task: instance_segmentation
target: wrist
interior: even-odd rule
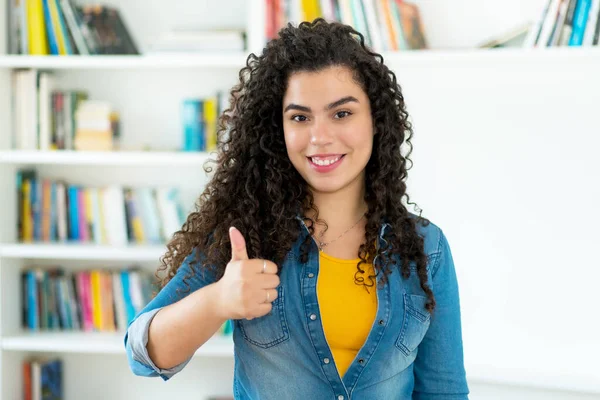
[[[214,316],[218,319],[221,324],[232,318],[229,314],[225,300],[221,286],[218,281],[206,287],[210,290],[209,291],[208,296],[209,308],[212,312]]]

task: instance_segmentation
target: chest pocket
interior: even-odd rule
[[[235,321],[242,335],[247,342],[262,348],[269,348],[289,339],[289,332],[285,312],[284,302],[285,300],[283,285],[279,285],[277,289],[278,291],[278,297],[272,304],[272,309],[269,314],[262,317],[256,318],[249,320],[244,319]]]
[[[430,325],[430,315],[424,307],[428,300],[425,296],[404,293],[404,313],[402,326],[396,342],[396,347],[401,350],[404,354],[408,356],[416,349],[423,339]]]

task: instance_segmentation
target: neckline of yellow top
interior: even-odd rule
[[[320,255],[321,256],[333,262],[347,264],[354,264],[356,265],[360,260],[360,258],[352,259],[342,259],[332,256],[328,254],[323,251],[319,251]]]

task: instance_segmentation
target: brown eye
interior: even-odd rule
[[[306,116],[302,115],[294,115],[291,119],[297,122],[303,122],[307,120]]]
[[[335,118],[340,119],[342,119],[352,114],[351,112],[347,111],[339,111],[335,113]]]

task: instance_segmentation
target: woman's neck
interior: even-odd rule
[[[313,191],[313,197],[314,203],[319,212],[318,218],[325,221],[328,226],[328,231],[332,233],[340,233],[349,228],[358,221],[367,210],[367,206],[364,197],[364,192],[365,188],[364,185],[350,185],[338,191],[331,193]],[[309,211],[309,216],[315,221],[315,216],[313,211]],[[314,227],[319,232],[324,228],[320,225]]]

